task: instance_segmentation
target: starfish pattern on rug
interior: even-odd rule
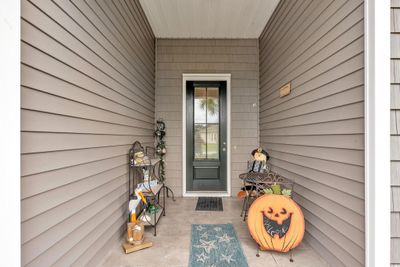
[[[191,249],[189,263],[189,267],[249,267],[234,228],[232,224],[192,224]]]
[[[226,234],[228,233],[224,233],[224,235],[222,236],[216,236],[218,240],[219,243],[224,242],[228,243],[233,239],[235,238],[233,237],[231,237]]]
[[[201,254],[196,254],[197,260],[198,261],[205,263],[206,260],[210,258],[205,254],[204,253],[203,251]]]
[[[205,232],[204,233],[200,235],[200,238],[208,239],[209,235],[209,234],[207,231]]]
[[[204,226],[200,225],[196,226],[196,228],[197,231],[202,231],[206,229]]]
[[[201,248],[202,248],[206,251],[205,252],[209,254],[210,253],[212,249],[216,249],[217,247],[215,243],[216,243],[216,240],[207,241],[202,239],[199,240],[200,244],[201,245],[194,245],[194,247]]]
[[[227,255],[221,254],[221,261],[226,261],[229,265],[229,263],[234,262],[237,260],[233,259],[233,254],[229,255]]]

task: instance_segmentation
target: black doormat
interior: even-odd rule
[[[223,211],[223,209],[222,198],[218,197],[199,197],[198,200],[196,207],[196,210],[199,211]]]

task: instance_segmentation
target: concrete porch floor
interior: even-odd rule
[[[247,229],[247,225],[240,216],[242,202],[235,198],[223,198],[224,212],[215,212],[195,211],[197,198],[177,198],[176,203],[169,199],[167,201],[167,209],[166,217],[162,218],[157,228],[157,237],[153,236],[151,227],[146,229],[146,237],[153,241],[153,247],[125,255],[120,244],[117,245],[110,251],[102,265],[106,267],[126,266],[143,267],[163,266],[168,267],[188,266],[190,250],[191,224],[215,224],[232,223],[239,239],[248,263],[250,267],[273,266],[286,266],[290,267],[301,266],[314,267],[329,266],[305,241],[293,251],[294,263],[289,262],[289,255],[279,253],[261,252],[260,257],[256,257],[256,244],[251,237]]]

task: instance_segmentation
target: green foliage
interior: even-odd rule
[[[283,195],[289,197],[291,197],[292,193],[292,190],[288,189],[281,189],[280,185],[279,184],[279,189],[276,185],[272,185],[271,188],[266,188],[262,191],[266,194],[272,194]],[[275,187],[275,191],[274,189]]]
[[[276,184],[276,183],[272,185],[271,184],[271,188],[274,194],[281,195],[281,188],[280,184]]]
[[[282,195],[284,195],[290,197],[291,197],[292,193],[292,190],[288,189],[283,189],[282,191]]]
[[[200,103],[200,107],[205,110],[207,107],[208,112],[212,115],[216,114],[218,110],[218,102],[216,101],[212,98],[203,98]]]
[[[274,194],[273,190],[270,188],[266,188],[263,190],[265,194]]]

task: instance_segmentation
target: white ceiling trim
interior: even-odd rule
[[[157,38],[258,38],[279,2],[279,0],[140,0],[141,5],[148,19],[154,33]]]

